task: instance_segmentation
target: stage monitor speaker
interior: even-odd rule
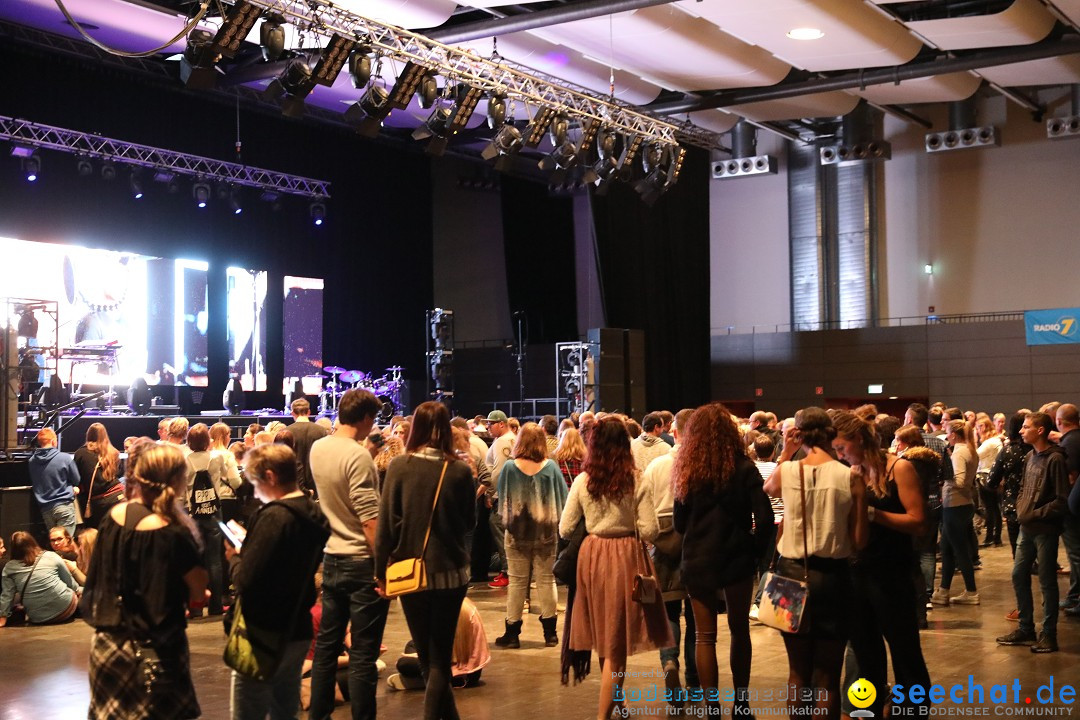
[[[4,375],[0,380],[3,386],[0,390],[0,445],[4,449],[17,447],[17,432],[18,394],[20,383],[20,371],[18,367],[17,329],[9,323],[3,337],[3,346],[0,350],[3,354],[0,366],[4,368]]]
[[[30,487],[0,488],[0,534],[10,542],[11,534],[17,531],[24,531],[29,532],[41,541],[47,534],[35,501]]]

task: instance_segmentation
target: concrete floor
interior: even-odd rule
[[[989,692],[991,685],[1021,683],[1021,704],[1030,695],[1034,704],[1021,710],[1040,710],[1034,692],[1053,677],[1057,693],[1063,683],[1080,686],[1080,620],[1063,616],[1059,621],[1060,653],[1034,656],[1026,647],[999,648],[993,638],[1017,627],[1002,617],[1014,607],[1009,547],[983,549],[984,569],[977,574],[983,605],[934,609],[930,629],[922,633],[923,648],[933,681],[947,686],[959,682],[967,686],[969,674]],[[0,720],[71,720],[85,717],[88,703],[87,660],[91,629],[79,620],[59,627],[0,628]],[[595,673],[578,687],[562,687],[559,680],[558,648],[545,648],[536,614],[526,619],[521,650],[492,649],[492,660],[479,687],[455,693],[461,717],[479,720],[514,719],[594,718],[599,684]],[[224,638],[219,620],[199,619],[189,626],[195,684],[205,719],[228,719],[228,672],[221,661]],[[779,692],[786,680],[787,666],[783,644],[777,632],[763,626],[752,627],[754,651],[752,685],[762,698],[769,688]],[[379,694],[379,718],[395,720],[421,717],[423,694],[394,692],[381,683]],[[490,641],[501,634],[506,591],[475,585],[469,595],[481,610]],[[654,652],[631,657],[627,672],[639,674],[626,683],[626,690],[647,689],[659,664]],[[392,609],[384,640],[389,649],[384,656],[391,668],[407,638],[404,619],[396,603]],[[662,715],[662,703],[631,703],[637,715]],[[730,676],[725,673],[726,630],[720,626],[721,685],[730,685]],[[752,702],[759,718],[781,712],[778,703]],[[1057,715],[1072,714],[1073,704],[1053,703]],[[1012,714],[1007,707],[989,707],[989,715]],[[934,708],[942,713],[960,710],[948,702]],[[341,707],[333,717],[349,718],[349,709]],[[1063,592],[1068,578],[1058,578]],[[958,577],[953,589],[963,588]],[[1040,601],[1036,582],[1036,608]]]

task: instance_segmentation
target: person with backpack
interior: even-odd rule
[[[207,609],[208,616],[217,616],[223,613],[223,596],[225,589],[223,537],[218,523],[222,518],[221,505],[222,487],[226,482],[226,469],[222,458],[210,452],[210,436],[208,427],[202,422],[190,427],[188,434],[188,446],[191,452],[187,457],[188,477],[187,505],[204,541],[202,561],[208,572],[211,593]]]

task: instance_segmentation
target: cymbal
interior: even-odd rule
[[[349,383],[356,383],[364,377],[364,373],[359,371],[351,370],[352,371],[347,371],[341,374],[340,378],[342,382]]]
[[[347,372],[346,368],[338,366],[328,366],[323,368],[323,372],[326,374],[331,374],[333,375],[342,373]]]
[[[386,368],[387,372],[391,372],[394,373],[403,371],[405,369],[401,366],[395,366],[397,365]]]

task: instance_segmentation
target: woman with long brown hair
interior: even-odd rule
[[[926,524],[926,501],[915,465],[908,460],[887,454],[880,446],[874,424],[847,410],[834,414],[833,423],[837,433],[832,445],[840,458],[848,462],[866,482],[869,528],[867,545],[857,553],[852,569],[855,597],[852,607],[852,630],[850,642],[857,660],[858,677],[864,677],[876,687],[887,687],[887,665],[884,642],[888,643],[896,683],[905,687],[929,686],[930,680],[920,645],[915,587],[912,576],[913,538],[922,535]],[[883,693],[870,707],[879,716],[883,711],[885,698]],[[903,705],[909,709],[917,705],[928,708],[926,703],[907,700]]]
[[[559,526],[561,536],[568,539],[583,516],[588,535],[582,543],[577,560],[576,591],[572,612],[569,645],[573,651],[598,651],[602,671],[597,718],[607,719],[615,707],[619,680],[625,670],[627,657],[638,652],[674,645],[662,602],[654,603],[655,612],[647,612],[631,598],[635,574],[653,575],[651,560],[643,554],[639,539],[651,542],[659,532],[656,512],[647,488],[639,481],[630,448],[630,438],[621,419],[616,416],[606,416],[596,422],[589,434],[589,451],[583,473],[576,478],[569,493]]]
[[[26,610],[27,621],[37,624],[57,623],[72,618],[77,608],[80,588],[63,559],[55,552],[43,550],[29,532],[17,531],[11,537],[11,560],[5,564],[0,581],[0,627],[4,627],[11,612],[16,594],[21,594],[21,601]]]
[[[77,500],[84,517],[84,524],[89,527],[97,527],[102,517],[110,508],[124,500],[123,486],[119,483],[119,453],[111,443],[106,429],[103,424],[94,422],[88,427],[84,445],[76,450],[74,457],[80,476],[80,496]]]
[[[735,712],[748,712],[752,649],[749,628],[749,617],[757,561],[769,540],[773,519],[771,505],[763,490],[761,476],[753,462],[746,456],[734,418],[721,403],[712,403],[696,409],[680,436],[680,447],[672,470],[675,530],[683,535],[681,574],[692,603],[696,632],[695,660],[700,681],[710,703],[717,702],[719,685],[716,649],[717,621],[721,600],[725,601],[730,634],[729,661],[735,693]],[[753,526],[762,530],[755,535]]]
[[[201,607],[206,600],[207,572],[200,564],[201,552],[196,540],[195,525],[179,503],[187,487],[187,465],[180,449],[143,440],[133,445],[127,480],[134,499],[114,507],[102,517],[98,546],[92,557],[81,607],[83,618],[96,629],[91,648],[89,673],[91,692],[90,719],[133,720],[150,717],[172,720],[200,717],[200,710],[191,679],[185,609]]]

